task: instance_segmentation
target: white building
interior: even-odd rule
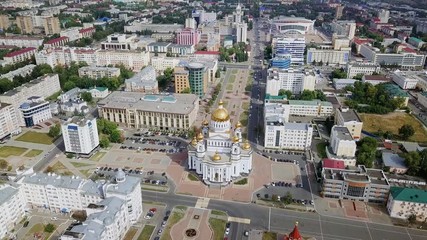
[[[360,74],[365,75],[371,75],[374,73],[379,73],[380,71],[380,65],[378,64],[369,63],[365,62],[359,63],[361,62],[349,62],[347,65],[346,69],[347,73],[347,78],[352,78]]]
[[[378,17],[380,21],[380,23],[388,23],[390,12],[388,10],[382,9],[378,12]]]
[[[274,38],[272,42],[273,47],[275,52],[282,50],[288,51],[291,55],[291,63],[293,64],[297,64],[301,65],[304,64],[304,53],[306,45],[305,37],[293,37],[289,36],[291,37],[278,38]]]
[[[37,48],[43,45],[43,38],[36,37],[32,37],[12,36],[0,36],[0,45],[12,45],[20,48],[27,47],[32,47]]]
[[[44,100],[45,99],[37,96],[33,96],[29,98],[28,97],[27,101],[21,104],[20,107],[21,112],[24,119],[25,125],[27,127],[32,127],[38,124],[39,123],[43,122],[52,118],[51,108],[50,110],[49,102]]]
[[[20,68],[19,68],[13,71],[11,71],[7,73],[0,76],[0,80],[1,79],[5,78],[11,80],[9,81],[13,81],[13,78],[17,76],[26,76],[32,73],[32,72],[36,65],[32,64],[30,64]]]
[[[97,79],[105,77],[111,78],[112,77],[119,77],[120,75],[120,68],[112,67],[104,67],[90,66],[86,66],[78,69],[79,77],[88,76],[88,77],[93,79]]]
[[[148,65],[150,60],[148,52],[138,51],[117,50],[113,51],[107,50],[100,50],[96,52],[96,65],[99,66],[118,65],[123,64],[127,68],[131,69],[136,72],[140,71],[144,66]]]
[[[336,64],[343,65],[348,63],[350,56],[350,48],[341,48],[341,50],[325,49],[321,49],[311,48],[307,50],[307,57],[306,61],[308,65],[314,62],[319,63],[319,62],[323,62],[323,64]]]
[[[418,81],[418,77],[417,79],[412,72],[394,71],[391,76],[393,81],[401,88],[405,90],[408,89],[415,89],[417,85]]]
[[[5,64],[16,64],[16,63],[25,61],[29,59],[34,55],[37,50],[37,49],[32,47],[28,47],[28,48],[21,49],[7,54],[3,57]]]
[[[406,48],[398,53],[383,53],[377,48],[375,48],[366,44],[362,44],[360,47],[360,54],[366,58],[369,61],[375,64],[385,65],[396,65],[399,67],[407,69],[412,69],[418,67],[423,67],[425,63],[426,56],[415,52],[411,49]]]
[[[0,238],[2,239],[7,238],[8,234],[13,233],[12,229],[13,230],[18,223],[24,217],[25,211],[25,202],[23,197],[18,188],[7,185],[0,185]]]
[[[331,116],[333,113],[333,106],[330,102],[317,100],[306,101],[302,100],[287,100],[286,97],[274,96],[267,95],[265,99],[264,108],[264,117],[275,116],[275,115],[280,116],[284,118],[285,122],[289,122],[289,116],[309,116],[318,117]]]
[[[107,97],[110,92],[109,92],[108,88],[104,87],[94,87],[88,90],[88,92],[90,92],[92,97],[95,98],[99,98],[101,99]]]
[[[107,35],[107,40],[102,42],[101,43],[101,49],[108,50],[136,50],[137,46],[137,35],[116,34],[112,34],[108,36]]]
[[[96,50],[91,48],[62,47],[58,47],[45,49],[36,53],[35,57],[37,65],[44,64],[48,64],[53,68],[58,65],[69,65],[73,62],[84,62],[90,65],[96,65],[97,61],[96,54],[95,55]]]
[[[64,140],[65,147],[65,151],[80,154],[90,154],[99,144],[99,140],[96,119],[74,117],[68,120],[61,123],[62,136]]]
[[[350,133],[347,128],[343,126],[338,126],[336,125],[332,127],[331,136],[330,147],[334,156],[329,158],[333,159],[337,159],[336,158],[344,160],[346,166],[348,165],[355,166],[356,162],[355,163],[356,144]]]
[[[387,203],[387,210],[391,217],[396,218],[407,220],[411,215],[415,215],[417,221],[422,222],[426,221],[427,217],[427,192],[422,189],[412,188],[396,187],[392,186],[394,187],[390,187],[390,192]]]
[[[309,90],[313,91],[315,86],[315,75],[313,71],[309,69],[285,69],[269,68],[268,71],[266,93],[274,96],[278,95],[280,89],[288,90],[295,94],[299,94],[303,92],[303,90]]]
[[[331,30],[338,36],[341,36],[346,37],[350,40],[352,40],[354,38],[356,31],[356,22],[353,20],[339,20],[335,21],[335,20],[329,25],[331,26]]]
[[[271,116],[265,118],[264,131],[265,134],[264,139],[264,148],[275,149],[302,150],[306,150],[310,148],[312,140],[313,129],[311,125],[306,123],[293,123],[285,122],[283,118],[279,116]]]
[[[12,105],[0,102],[0,140],[5,138],[6,137],[13,135],[19,134],[21,132],[21,128],[19,126],[19,122],[14,108]]]
[[[156,71],[153,67],[149,65],[143,69],[138,73],[131,78],[125,80],[125,91],[141,92],[146,93],[150,93],[155,94],[159,92],[158,87],[157,75]]]
[[[359,81],[360,80],[352,79],[339,79],[335,78],[334,77],[333,82],[335,89],[340,90],[341,90],[348,86],[353,86],[355,82]]]
[[[247,23],[236,23],[235,26],[235,30],[236,42],[239,43],[241,42],[246,43],[247,41],[247,27],[248,29]]]
[[[70,42],[72,41],[76,41],[76,40],[80,39],[79,30],[80,32],[81,27],[70,27],[72,28],[62,29],[60,33],[60,37],[68,37]]]
[[[22,85],[1,95],[0,96],[0,102],[10,104],[14,107],[18,121],[20,126],[25,126],[24,117],[23,119],[22,114],[19,108],[22,103],[32,96],[38,96],[44,99],[61,90],[59,80],[58,74],[47,74]]]
[[[251,172],[252,168],[252,150],[249,142],[242,142],[241,125],[238,123],[232,135],[230,134],[231,124],[230,117],[227,110],[223,106],[222,100],[220,101],[219,106],[212,114],[210,124],[205,120],[202,127],[202,132],[196,137],[192,141],[188,147],[188,169],[195,170],[197,174],[201,175],[204,182],[209,185],[214,184],[226,185],[243,174],[247,174]]]
[[[155,57],[151,57],[151,64],[157,72],[162,72],[168,68],[174,69],[180,62],[182,58],[169,57],[157,56],[153,56]]]
[[[363,123],[357,113],[352,109],[342,107],[337,109],[335,120],[336,125],[345,126],[349,131],[354,140],[358,140],[361,138],[361,134],[363,125]]]
[[[303,34],[301,35],[307,34],[305,33],[311,34],[315,32],[314,27],[314,20],[304,19],[306,18],[292,17],[285,17],[281,16],[272,20],[273,29],[275,32],[292,35],[295,34]]]

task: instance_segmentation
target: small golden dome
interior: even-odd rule
[[[202,123],[202,125],[206,126],[209,125],[208,121],[205,119]]]
[[[211,115],[212,120],[220,122],[228,121],[230,118],[228,111],[223,106],[223,102],[224,101],[220,100],[218,105],[219,105],[217,109],[213,111],[212,116]]]
[[[196,137],[193,137],[192,142],[191,140],[191,145],[195,146],[196,144],[197,146],[197,141]]]
[[[244,150],[248,150],[252,147],[251,146],[248,140],[246,140],[242,147]]]
[[[233,139],[234,144],[235,143],[239,142],[239,140],[240,140],[238,136],[234,136]]]
[[[241,128],[242,126],[241,122],[239,121],[238,121],[235,126],[237,128]]]
[[[213,157],[213,160],[216,161],[222,160],[221,159],[221,157],[218,153],[217,151]]]
[[[204,138],[203,134],[200,132],[199,133],[197,136],[197,141],[202,141]]]

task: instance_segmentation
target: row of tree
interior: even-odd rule
[[[97,124],[98,132],[100,136],[100,146],[104,148],[108,147],[110,143],[111,142],[115,143],[119,143],[123,142],[124,139],[121,132],[118,128],[116,123],[115,123],[102,118],[97,120]]]
[[[406,153],[403,156],[405,160],[405,163],[408,168],[408,170],[407,174],[410,175],[415,176],[419,176],[425,178],[427,181],[427,149],[422,150],[424,151],[418,152],[418,151]]]
[[[167,87],[172,81],[174,77],[174,69],[170,68],[166,68],[163,72],[163,75],[158,76],[157,79],[159,88],[163,89]]]
[[[219,61],[224,61],[229,62],[233,60],[233,59],[237,62],[244,62],[248,60],[248,54],[246,50],[246,44],[244,43],[237,43],[239,44],[234,44],[232,48],[228,48],[228,49],[221,47],[220,50],[220,56]]]
[[[320,90],[316,90],[312,91],[308,90],[303,90],[303,92],[299,95],[293,95],[291,91],[283,89],[280,89],[278,95],[281,96],[287,96],[287,99],[292,100],[312,100],[317,99],[322,101],[326,101],[326,95]]]

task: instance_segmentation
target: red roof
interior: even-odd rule
[[[59,38],[52,39],[46,42],[45,44],[53,44],[61,41],[64,40],[68,39],[68,37],[64,36],[63,37],[59,37]]]
[[[353,41],[355,44],[359,45],[371,42],[371,41],[370,39],[366,39],[354,38]]]
[[[298,223],[296,223],[294,228],[292,232],[288,235],[290,236],[285,236],[284,240],[302,240],[302,236],[300,234],[297,225],[298,227]]]
[[[345,166],[343,161],[336,160],[330,159],[324,159],[322,160],[323,164],[323,167],[328,168],[341,169],[345,169]]]
[[[88,27],[90,28],[81,29],[80,28],[79,33],[83,33],[93,31],[95,30],[95,27]]]
[[[36,50],[36,48],[30,47],[26,48],[16,51],[12,52],[11,52],[5,55],[4,57],[12,57],[22,54],[32,51]]]
[[[221,54],[217,51],[196,51],[195,54],[202,54],[213,55],[217,55]]]
[[[406,47],[402,49],[404,52],[411,53],[417,53],[415,50],[408,47]]]

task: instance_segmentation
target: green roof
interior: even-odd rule
[[[92,89],[95,89],[101,92],[104,91],[108,90],[108,88],[104,87],[95,87]]]
[[[323,106],[332,106],[332,104],[330,102],[317,100],[318,99],[313,99],[315,100],[289,100],[289,104],[294,105],[319,105],[319,104]]]
[[[286,95],[282,96],[276,96],[268,94],[266,94],[265,99],[268,100],[286,100],[287,98],[287,96]]]
[[[427,191],[425,190],[413,188],[392,187],[390,189],[390,193],[393,197],[394,200],[410,202],[421,203],[427,203]]]
[[[415,37],[411,37],[410,40],[412,40],[418,43],[424,42],[420,39]]]
[[[384,84],[384,87],[388,94],[392,97],[403,97],[401,98],[409,97],[408,93],[402,90],[401,88],[394,84]]]

